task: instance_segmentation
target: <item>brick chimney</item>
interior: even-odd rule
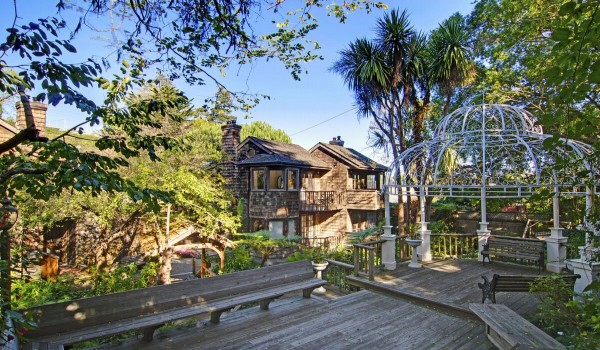
[[[345,141],[341,140],[341,136],[336,136],[338,137],[333,137],[333,138],[330,142],[329,140],[329,144],[333,145],[342,146],[342,147],[344,146],[344,142]]]
[[[48,105],[41,102],[35,101],[30,101],[29,103],[31,107],[36,127],[39,131],[39,137],[45,137],[46,115]],[[16,119],[15,126],[18,130],[22,130],[26,128],[26,123],[25,112],[23,104],[20,100],[16,104]]]
[[[236,124],[236,119],[228,120],[226,124],[221,126],[222,132],[221,147],[222,145],[222,174],[225,180],[227,187],[237,196],[239,192],[237,189],[239,187],[238,180],[239,176],[236,164],[237,158],[237,148],[240,143],[240,134],[241,126]]]

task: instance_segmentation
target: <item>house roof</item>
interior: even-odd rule
[[[264,165],[283,165],[327,169],[331,169],[330,165],[316,157],[312,156],[307,150],[298,145],[285,143],[277,141],[273,141],[265,140],[253,137],[248,137],[238,146],[238,150],[243,149],[246,144],[251,143],[262,150],[264,152],[238,162],[239,166]]]
[[[389,168],[376,162],[351,148],[347,148],[342,146],[325,143],[320,142],[309,150],[311,153],[319,148],[324,152],[329,154],[342,162],[351,169],[366,170],[385,171]]]

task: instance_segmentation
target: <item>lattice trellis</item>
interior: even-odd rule
[[[403,185],[425,188],[426,196],[479,197],[483,186],[488,198],[517,198],[528,197],[540,187],[559,188],[560,192],[572,195],[585,195],[587,189],[576,174],[585,170],[591,170],[593,174],[598,174],[597,169],[593,169],[585,158],[593,152],[589,145],[573,140],[563,140],[562,146],[549,151],[542,147],[545,141],[553,136],[543,134],[541,127],[535,124],[535,118],[528,112],[517,107],[500,104],[486,104],[460,108],[444,117],[436,129],[432,139],[413,146],[402,153],[392,166],[400,176]],[[554,172],[552,166],[558,159],[569,162],[567,169],[558,173]]]

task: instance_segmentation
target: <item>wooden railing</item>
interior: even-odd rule
[[[454,233],[450,234],[431,234],[431,253],[434,258],[446,258],[477,259],[478,255],[478,238],[477,234],[461,234]]]
[[[369,280],[374,280],[375,263],[376,257],[377,252],[379,252],[379,260],[380,262],[381,250],[381,245],[373,244],[375,242],[369,242],[369,245],[365,244],[354,244],[354,276],[364,275],[368,276]],[[382,240],[377,242],[383,242]]]
[[[327,282],[330,285],[337,287],[340,291],[349,293],[355,291],[356,287],[354,287],[347,282],[347,276],[352,274],[354,270],[354,266],[350,264],[328,259],[326,259],[329,263],[325,271],[323,277]]]
[[[341,209],[345,203],[345,199],[344,192],[330,191],[300,191],[300,211],[328,211]]]
[[[345,291],[352,291],[346,280],[346,276],[353,272],[354,276],[368,276],[369,280],[374,280],[375,268],[382,265],[382,247],[386,240],[377,240],[353,245],[354,251],[354,264],[352,265],[332,260],[328,260],[330,264],[327,269],[325,275],[328,283],[332,284]],[[478,252],[478,238],[476,234],[431,234],[431,252],[433,257],[440,258],[477,258]],[[396,236],[395,253],[395,257],[397,262],[410,260],[412,256],[412,248],[406,243],[407,235]]]

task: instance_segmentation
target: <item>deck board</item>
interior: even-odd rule
[[[158,335],[152,343],[131,339],[120,344],[102,347],[106,349],[345,349],[494,349],[485,335],[483,323],[452,310],[439,309],[432,305],[419,303],[411,299],[365,290],[331,300],[327,300],[316,297],[306,299],[297,294],[284,297],[271,303],[269,311],[261,311],[256,307],[224,313],[220,324],[214,325],[205,320],[198,321],[196,325],[170,329]],[[426,264],[420,269],[409,269],[404,262],[396,270],[377,275],[375,282],[397,292],[423,297],[435,302],[446,303],[455,308],[468,310],[468,303],[481,302],[481,292],[477,285],[483,275],[490,277],[495,273],[532,275],[537,273],[537,268],[495,262],[483,265],[475,261],[461,260],[439,260]],[[523,316],[530,316],[536,308],[536,300],[527,293],[502,293],[497,293],[497,300]]]

